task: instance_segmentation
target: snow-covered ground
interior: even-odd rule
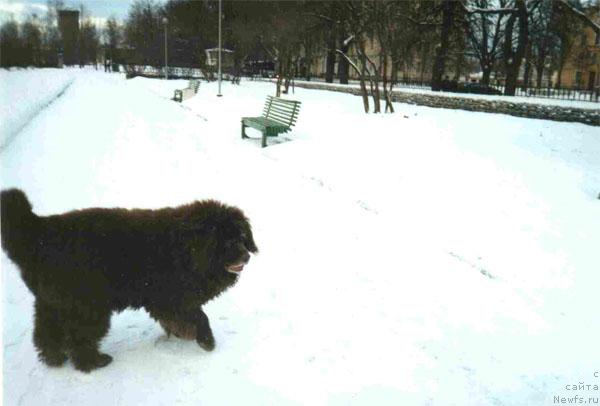
[[[2,254],[4,403],[24,405],[75,404],[294,405],[551,405],[577,396],[600,403],[600,373],[598,301],[600,250],[600,140],[597,127],[397,104],[395,115],[364,115],[360,99],[350,95],[298,88],[288,97],[303,101],[299,120],[293,131],[260,148],[259,134],[250,129],[253,140],[240,139],[240,117],[259,115],[266,96],[275,90],[271,83],[243,81],[239,86],[223,83],[223,98],[216,97],[216,83],[202,83],[197,96],[181,104],[170,101],[174,88],[185,87],[186,81],[159,81],[77,69],[2,72],[0,80],[13,96],[0,99],[3,147],[0,153],[1,188],[17,186],[26,191],[38,215],[94,206],[154,208],[213,197],[241,207],[251,219],[261,253],[253,258],[236,286],[206,306],[217,342],[217,350],[208,354],[193,343],[166,338],[159,326],[143,311],[129,311],[113,316],[112,327],[101,348],[115,357],[111,365],[86,376],[69,366],[51,370],[38,362],[32,343],[32,299],[13,264]],[[53,83],[33,88],[30,83]]]
[[[0,69],[0,76],[0,118],[0,149],[4,148],[11,140],[12,136],[16,134],[38,113],[59,97],[69,87],[73,80],[73,75],[70,71],[59,69],[48,69],[44,75],[36,74],[32,70],[16,69],[12,70]],[[25,98],[25,103],[21,100]]]

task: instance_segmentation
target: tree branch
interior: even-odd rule
[[[361,72],[355,62],[350,59],[344,52],[338,49],[335,50],[335,51],[344,57],[345,60],[354,68],[356,72],[360,75]]]
[[[597,36],[600,36],[600,25],[596,23],[589,17],[581,11],[577,9],[566,0],[559,0],[558,3],[563,6],[576,17],[583,21],[583,23],[589,27],[595,32]]]

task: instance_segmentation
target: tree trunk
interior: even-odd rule
[[[368,91],[366,87],[366,79],[365,81],[366,73],[366,62],[362,56],[361,54],[359,57],[361,60],[361,69],[359,73],[360,79],[360,85],[364,108],[366,113],[369,113],[370,108],[368,98]]]
[[[345,39],[343,34],[340,41],[340,49],[343,54],[339,56],[338,70],[339,84],[348,84],[349,69],[349,65],[347,59],[343,56],[347,54],[349,45],[344,43]]]
[[[483,72],[482,79],[482,85],[487,86],[489,86],[490,82],[491,73],[492,69],[491,65],[484,65],[482,68],[482,74]]]
[[[390,79],[392,84],[396,84],[398,81],[398,63],[396,59],[394,58],[392,59],[391,70],[391,77]]]
[[[531,46],[529,45],[528,44],[527,48],[525,60],[524,73],[523,83],[522,86],[522,90],[526,91],[530,84],[531,66],[531,59],[532,55]]]
[[[284,94],[288,94],[289,92],[290,83],[293,78],[295,75],[295,71],[294,64],[291,60],[287,60],[285,64],[285,67],[282,73],[282,74],[284,81],[284,89],[282,93]]]
[[[542,81],[543,77],[544,65],[543,63],[538,63],[536,66],[536,86],[538,89],[542,87]]]
[[[456,82],[460,81],[460,77],[462,72],[463,60],[462,61],[463,57],[461,55],[457,55],[456,60],[455,73],[453,79]]]
[[[365,67],[362,63],[360,70],[355,63],[349,63],[349,64],[356,72],[359,78],[360,85],[361,95],[363,101],[363,105],[365,113],[369,113],[369,107],[368,94],[366,86],[365,77]],[[340,52],[340,54],[344,59],[349,58]]]
[[[527,7],[524,0],[515,0],[517,11],[510,16],[507,22],[507,26],[505,32],[505,46],[504,50],[506,71],[506,76],[505,95],[515,96],[519,71],[525,52],[528,42],[528,18]],[[512,36],[515,23],[518,19],[519,25],[519,30],[518,41],[516,50],[512,50]]]
[[[394,113],[394,109],[391,100],[391,84],[389,90],[388,88],[389,82],[387,78],[388,70],[388,58],[384,53],[383,60],[383,66],[382,79],[385,103],[385,112]]]
[[[428,61],[427,60],[429,56],[427,51],[424,45],[421,45],[420,60],[420,82],[422,86],[424,82],[425,71],[428,63]]]
[[[561,60],[561,62],[559,65],[558,72],[557,81],[555,85],[555,88],[560,88],[562,84],[562,75],[564,67],[564,64]]]
[[[544,38],[538,59],[536,62],[536,82],[537,88],[542,88],[542,83],[546,57],[547,56],[548,44],[549,38]]]
[[[371,95],[373,99],[374,109],[374,113],[381,113],[380,93],[379,88],[380,76],[377,67],[370,59],[366,54],[366,51],[364,47],[364,43],[362,43],[359,48],[359,51],[362,64],[366,73],[367,69],[367,64],[371,65],[371,69],[375,72],[372,75],[369,71],[369,79],[371,90]]]
[[[277,70],[276,91],[276,97],[280,97],[281,95],[281,88],[283,80],[283,72],[282,63],[281,61],[277,61]]]
[[[369,101],[368,96],[368,91],[366,86],[365,75],[365,69],[363,64],[359,73],[359,79],[361,92],[361,96],[363,101],[363,105],[365,112],[365,113],[369,113],[370,109]]]
[[[437,48],[432,71],[432,90],[437,91],[441,90],[443,77],[444,75],[449,46],[450,33],[453,23],[453,10],[454,2],[449,0],[444,0],[442,6],[442,25],[440,33],[440,42]]]
[[[330,23],[329,26],[330,32],[328,40],[328,47],[326,59],[326,65],[325,80],[328,84],[333,82],[335,66],[335,57],[336,59],[335,50],[335,34],[334,30],[333,23]]]

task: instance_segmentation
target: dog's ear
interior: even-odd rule
[[[179,243],[186,246],[191,263],[189,265],[195,270],[202,272],[207,272],[212,266],[216,258],[218,241],[215,224],[205,221],[195,221],[195,219],[190,219],[179,225]]]
[[[192,238],[190,246],[190,251],[192,262],[192,267],[197,270],[204,273],[212,269],[217,259],[217,254],[218,242],[214,233],[209,233],[204,235]]]

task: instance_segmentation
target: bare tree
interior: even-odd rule
[[[442,82],[445,70],[448,53],[450,46],[450,37],[452,28],[454,24],[454,10],[456,2],[449,0],[443,0],[441,9],[442,11],[442,22],[440,32],[439,42],[436,48],[434,63],[432,71],[432,91],[441,90],[442,86]]]
[[[143,65],[160,66],[162,58],[161,46],[162,44],[162,18],[163,14],[160,6],[153,0],[136,0],[130,8],[125,26],[125,39],[128,45],[135,50],[138,63]]]
[[[6,67],[21,65],[20,57],[19,53],[21,46],[19,35],[19,27],[16,21],[10,20],[0,26],[0,56],[1,66]]]
[[[600,24],[599,24],[587,15],[584,11],[577,7],[571,2],[567,0],[555,0],[558,2],[558,6],[580,20],[586,26],[590,28],[595,32],[598,37],[600,37]],[[597,0],[589,6],[598,9],[600,5]]]
[[[502,46],[502,42],[504,34],[504,24],[507,18],[507,13],[474,13],[468,13],[466,34],[470,45],[471,50],[479,62],[482,73],[482,78],[481,83],[487,86],[490,84],[491,73],[497,61],[501,56]],[[470,9],[490,9],[490,0],[475,0],[468,3]],[[498,5],[502,8],[506,8],[509,0],[499,0]]]
[[[345,31],[350,33],[357,56],[357,60],[352,60],[350,56],[345,53],[340,49],[337,50],[338,54],[346,60],[358,76],[359,80],[364,109],[367,114],[370,110],[369,99],[368,100],[369,92],[367,89],[367,81],[369,82],[370,92],[373,98],[374,108],[375,113],[381,112],[379,96],[379,85],[377,79],[377,71],[376,66],[367,54],[366,47],[366,42],[368,38],[373,38],[373,33],[371,24],[372,20],[373,3],[362,1],[344,3],[344,8],[347,18],[343,20]]]
[[[555,21],[556,8],[553,0],[540,3],[536,10],[530,13],[530,39],[529,52],[536,74],[536,88],[542,87],[542,82],[545,70],[549,69],[551,56],[556,53],[557,46],[559,42],[555,31],[551,26]],[[524,85],[528,85],[526,79]]]
[[[122,40],[122,32],[120,27],[114,15],[113,15],[108,18],[104,31],[104,42],[106,47],[108,51],[108,57],[112,59],[116,56],[116,52],[117,48]]]
[[[27,18],[25,22],[21,26],[20,33],[22,45],[22,53],[24,60],[24,65],[29,66],[40,66],[42,63],[42,34],[40,29],[40,25],[35,14]]]

